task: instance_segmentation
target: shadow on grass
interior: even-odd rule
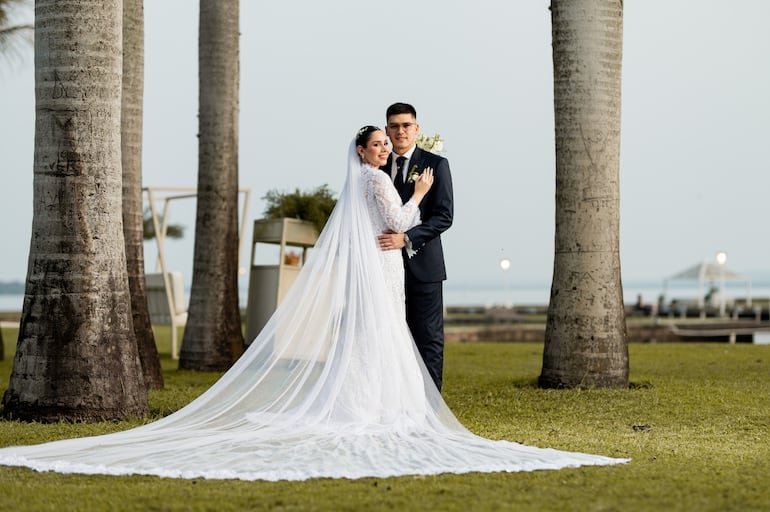
[[[511,386],[512,387],[518,389],[539,389],[538,378],[520,378],[509,381]],[[630,382],[628,388],[629,390],[642,389],[654,389],[655,385],[649,381],[641,381],[637,382]],[[581,388],[584,389],[593,389],[591,388]]]

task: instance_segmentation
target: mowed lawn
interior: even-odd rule
[[[535,343],[460,343],[447,345],[444,397],[457,416],[471,430],[486,437],[511,440],[537,446],[633,458],[628,465],[519,473],[476,474],[349,480],[318,479],[302,482],[250,482],[211,480],[181,480],[142,476],[126,477],[63,475],[0,466],[0,510],[110,510],[168,510],[193,511],[264,510],[287,511],[322,510],[395,510],[466,511],[470,510],[563,511],[725,511],[770,510],[770,345],[706,343],[630,344],[632,386],[624,390],[539,390],[535,385],[541,363],[542,345]],[[204,391],[219,375],[177,371],[175,363],[164,353],[166,389],[151,393],[151,412],[148,418],[117,423],[77,424],[28,424],[0,420],[0,447],[122,430],[171,412]],[[0,393],[7,387],[17,331],[4,328],[6,359],[0,362]],[[167,345],[167,331],[157,333],[162,351]]]

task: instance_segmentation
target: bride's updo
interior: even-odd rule
[[[366,148],[372,133],[376,131],[381,131],[381,129],[375,126],[369,125],[363,127],[358,130],[356,135],[355,142],[356,146],[361,146]]]

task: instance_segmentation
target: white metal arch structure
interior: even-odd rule
[[[197,187],[143,187],[143,191],[146,195],[152,218],[158,254],[156,264],[156,269],[162,276],[166,299],[167,313],[156,311],[156,318],[167,314],[171,328],[171,353],[173,360],[178,358],[178,346],[177,327],[185,325],[187,316],[186,299],[181,301],[179,295],[174,293],[175,284],[180,278],[170,271],[166,260],[164,244],[167,232],[170,207],[171,202],[175,200],[197,198]],[[239,188],[239,195],[243,194],[242,212],[239,230],[238,260],[240,268],[240,263],[246,225],[250,192],[250,188]],[[159,216],[157,204],[161,200],[163,204],[162,212]],[[154,311],[150,310],[151,317]]]

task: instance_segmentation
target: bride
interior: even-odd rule
[[[418,204],[432,184],[432,172],[426,171],[416,184],[414,196],[403,205],[388,176],[379,169],[390,152],[384,132],[370,125],[357,132],[348,152],[348,176],[337,204],[313,252],[287,296],[246,352],[218,382],[186,407],[154,423],[114,434],[0,449],[0,464],[67,473],[124,475],[139,474],[169,477],[257,480],[301,480],[318,477],[350,478],[449,473],[519,471],[624,463],[622,459],[530,447],[512,442],[483,439],[466,430],[455,418],[431,380],[414,345],[404,317],[403,262],[399,251],[379,251],[375,236],[385,229],[402,232],[420,222]]]

